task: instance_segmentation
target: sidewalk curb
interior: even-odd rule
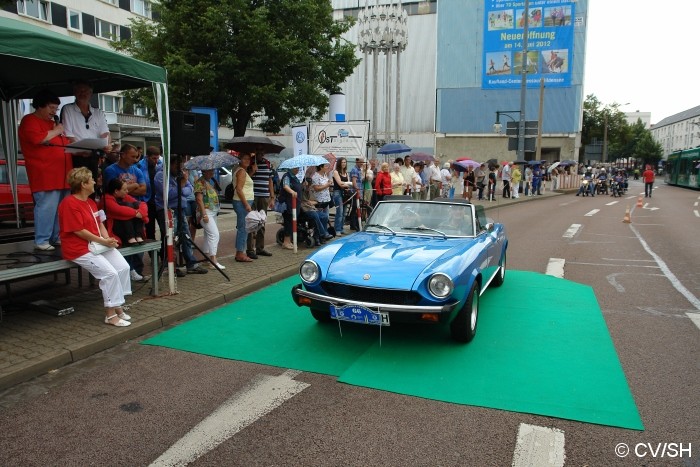
[[[172,308],[167,311],[148,318],[142,319],[126,328],[120,328],[114,327],[113,332],[107,336],[101,335],[42,356],[17,366],[13,372],[0,377],[0,391],[5,390],[51,371],[86,358],[100,352],[129,341],[134,340],[159,329],[168,327],[177,322],[228,304],[246,295],[273,284],[298,273],[298,265],[296,265],[283,267],[273,273],[265,274],[245,283],[232,286],[232,290],[216,294],[203,299],[194,300],[176,309]]]

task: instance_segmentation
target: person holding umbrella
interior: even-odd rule
[[[254,170],[251,176],[254,186],[254,193],[253,210],[266,212],[274,207],[274,195],[273,172],[271,164],[264,156],[264,151],[262,145],[259,145],[254,155],[253,163],[254,165]],[[263,226],[254,233],[250,233],[247,242],[247,256],[256,260],[259,256],[272,256],[272,254],[265,249],[265,227]]]
[[[205,241],[202,250],[218,268],[223,270],[226,267],[218,263],[216,256],[217,254],[220,235],[217,223],[217,219],[220,208],[218,194],[211,182],[214,172],[214,168],[210,169],[202,170],[202,176],[194,182],[194,190],[197,209],[197,216],[204,231]]]
[[[303,188],[297,177],[299,171],[299,167],[295,167],[290,169],[281,179],[281,186],[279,198],[280,203],[286,203],[286,210],[282,213],[283,217],[284,238],[282,247],[289,250],[294,250],[294,245],[291,240],[293,232],[293,228],[292,224],[293,220],[292,201],[293,197],[297,199],[297,220],[299,217],[299,213],[303,191]]]

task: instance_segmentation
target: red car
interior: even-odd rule
[[[29,184],[24,159],[17,160],[17,189],[18,201],[20,209],[20,218],[23,224],[28,221],[33,221],[33,210],[34,206],[32,194]],[[0,221],[15,221],[16,219],[11,188],[9,183],[9,179],[6,160],[0,160]]]

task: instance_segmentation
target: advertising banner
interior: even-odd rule
[[[482,85],[482,89],[520,88],[523,65],[527,68],[527,87],[539,87],[540,78],[544,78],[545,87],[571,87],[574,27],[574,13],[575,1],[533,0],[529,1],[527,56],[523,58],[522,52],[524,36],[524,1],[485,0],[484,47]]]
[[[301,126],[296,126],[292,128],[292,133],[294,141],[293,150],[293,155],[296,156],[309,153],[308,146],[308,129],[306,125]]]
[[[369,134],[369,121],[349,122],[311,122],[309,133],[309,154],[322,155],[332,153],[337,157],[347,157],[345,158],[364,156],[366,153],[366,145]]]

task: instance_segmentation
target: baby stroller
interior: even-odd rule
[[[300,211],[300,218],[297,219],[297,240],[298,244],[304,244],[308,247],[313,247],[318,239],[321,242],[315,221],[301,210]],[[277,244],[282,245],[284,242],[284,228],[282,225],[276,234],[276,240]],[[335,228],[330,224],[327,228],[329,234],[335,237]]]

